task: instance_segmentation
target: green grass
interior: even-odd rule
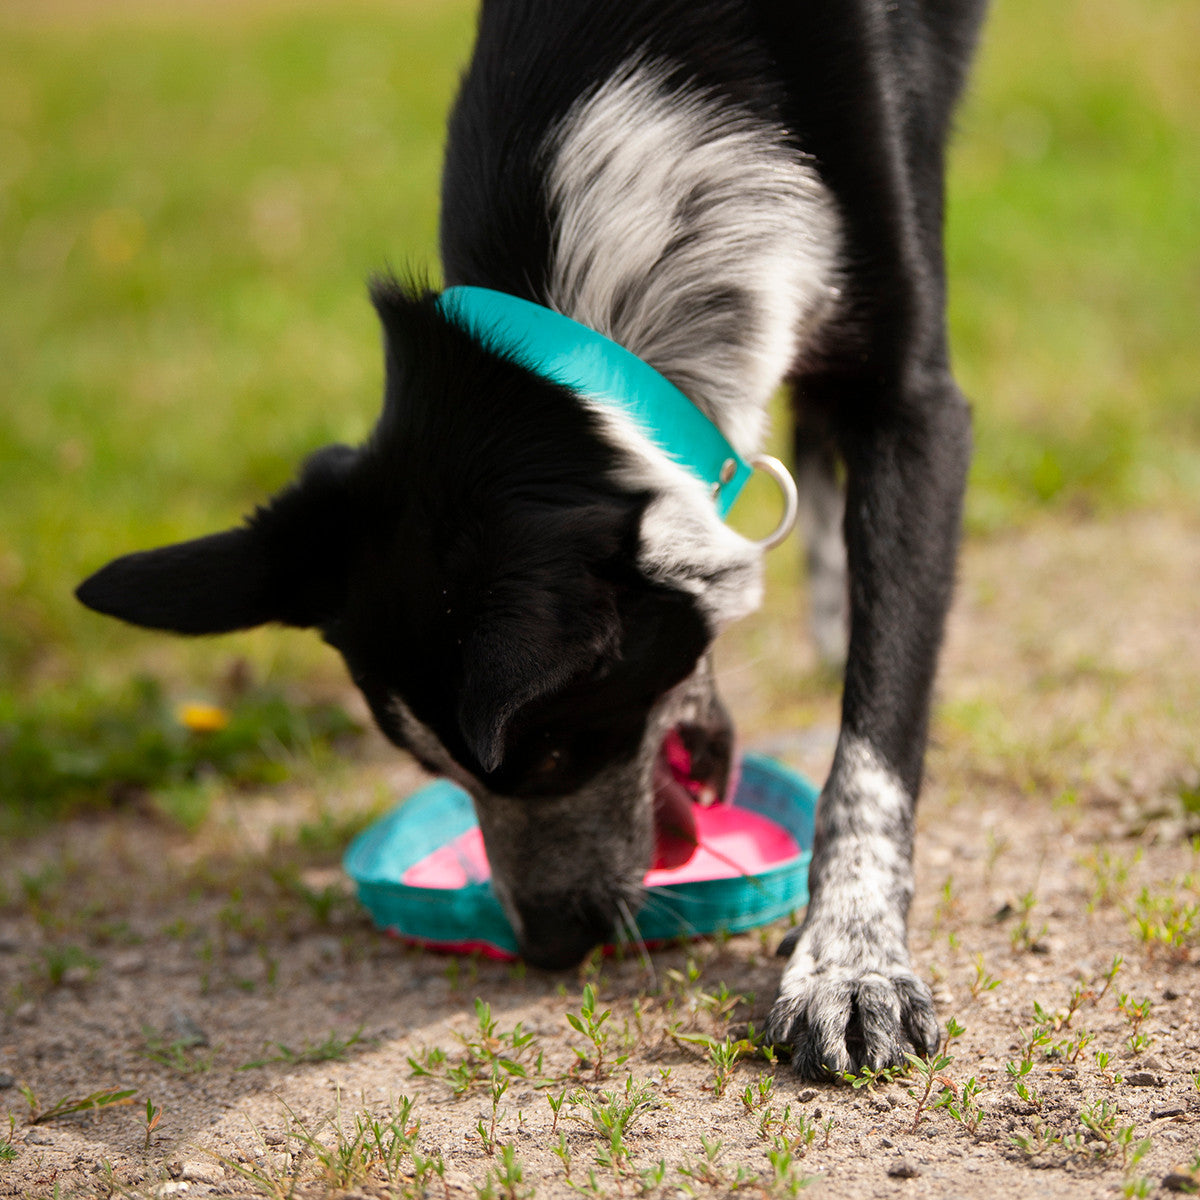
[[[435,279],[436,194],[443,118],[470,44],[473,3],[360,0],[343,5],[191,5],[169,15],[120,3],[48,17],[40,5],[12,6],[0,13],[0,457],[0,697],[12,710],[60,709],[89,694],[100,711],[132,674],[159,677],[172,695],[218,676],[240,657],[269,679],[341,679],[338,662],[312,638],[270,630],[208,642],[173,641],[136,632],[83,611],[70,594],[80,578],[114,554],[229,524],[289,477],[298,459],[326,440],[363,438],[377,410],[381,371],[377,329],[362,282],[382,265],[427,267]],[[1193,328],[1200,305],[1200,11],[1187,0],[1004,0],[996,5],[953,155],[948,239],[954,344],[960,377],[976,404],[978,449],[968,512],[972,529],[994,531],[1053,508],[1101,510],[1162,502],[1196,509],[1200,493],[1200,345]]]
[[[0,691],[0,796],[8,802],[0,812],[0,832],[11,832],[36,811],[48,816],[151,794],[163,796],[162,811],[186,823],[187,800],[202,790],[207,780],[218,777],[228,786],[246,788],[286,780],[296,762],[320,762],[333,743],[350,740],[360,729],[338,705],[322,702],[296,702],[274,689],[259,689],[239,696],[227,710],[216,708],[218,728],[190,728],[187,711],[173,709],[156,680],[140,676],[124,687],[102,694],[87,688],[47,692],[22,705]]]
[[[1200,12],[1187,3],[1065,0],[1044,4],[1007,0],[994,6],[970,100],[960,120],[950,187],[948,253],[951,275],[951,326],[960,377],[976,405],[977,453],[968,510],[972,529],[996,528],[1054,504],[1098,510],[1161,502],[1185,503],[1194,510],[1200,491],[1200,346],[1192,332],[1200,305]]]

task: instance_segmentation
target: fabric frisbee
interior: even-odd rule
[[[645,878],[647,897],[637,920],[640,935],[647,944],[723,931],[739,932],[774,921],[807,904],[807,879],[818,790],[805,778],[775,760],[752,754],[745,756],[734,795],[729,802],[694,807],[696,848],[685,863],[651,868]],[[448,780],[438,780],[418,791],[359,835],[345,852],[344,867],[356,884],[359,897],[378,926],[400,937],[436,949],[459,952],[477,951],[507,960],[518,956],[517,940],[490,883],[490,869],[469,794]]]

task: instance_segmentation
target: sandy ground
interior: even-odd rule
[[[443,1172],[425,1171],[429,1196],[792,1194],[834,1197],[1122,1196],[1183,1187],[1200,1149],[1200,1016],[1196,1008],[1200,929],[1200,817],[1200,527],[1152,513],[1111,522],[1050,523],[969,546],[950,630],[921,817],[911,939],[919,970],[933,981],[942,1021],[962,1024],[931,1090],[957,1107],[922,1108],[920,1076],[868,1086],[809,1086],[758,1058],[737,1062],[725,1086],[696,1035],[733,1040],[768,1012],[780,966],[771,954],[783,928],[636,957],[595,959],[580,972],[546,976],[504,964],[422,955],[373,932],[343,888],[334,801],[353,811],[414,787],[418,776],[401,759],[374,757],[327,784],[221,803],[195,835],[135,812],[75,823],[7,852],[0,867],[0,1132],[14,1156],[0,1163],[0,1195],[413,1195],[424,1188],[411,1156],[356,1155],[351,1144],[362,1121],[394,1114],[400,1095],[415,1102],[401,1129]],[[770,626],[750,631],[727,656],[728,692],[756,742],[819,777],[833,745],[837,701],[804,673],[804,646],[783,628],[770,689],[793,687],[800,707],[776,704],[755,687]],[[609,1010],[604,1061],[566,1018],[579,1012],[585,982]],[[30,1124],[36,1112],[110,1088],[135,1089],[129,1103]],[[627,1085],[643,1097],[616,1148],[596,1125],[625,1101]],[[510,1086],[494,1101],[490,1061],[516,1059],[525,1077],[497,1069]],[[492,1006],[492,1043],[480,1033],[476,997]],[[746,998],[727,1013],[721,985]],[[148,1135],[146,1101],[163,1113]],[[527,1047],[503,1037],[520,1023]],[[505,1172],[505,1145],[523,1173]]]

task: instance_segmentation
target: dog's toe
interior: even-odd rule
[[[823,973],[804,979],[791,979],[772,1010],[766,1032],[775,1044],[790,1047],[793,1069],[805,1079],[827,1079],[867,1068],[875,1072],[904,1064],[907,1050],[929,1055],[938,1049],[940,1034],[929,989],[911,973],[890,978],[874,971],[857,977],[833,976]]]

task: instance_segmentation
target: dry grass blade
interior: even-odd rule
[[[99,1090],[85,1097],[75,1099],[64,1097],[52,1107],[30,1117],[29,1125],[43,1124],[73,1114],[110,1108],[129,1104],[136,1093],[136,1089],[122,1089],[110,1088]]]

